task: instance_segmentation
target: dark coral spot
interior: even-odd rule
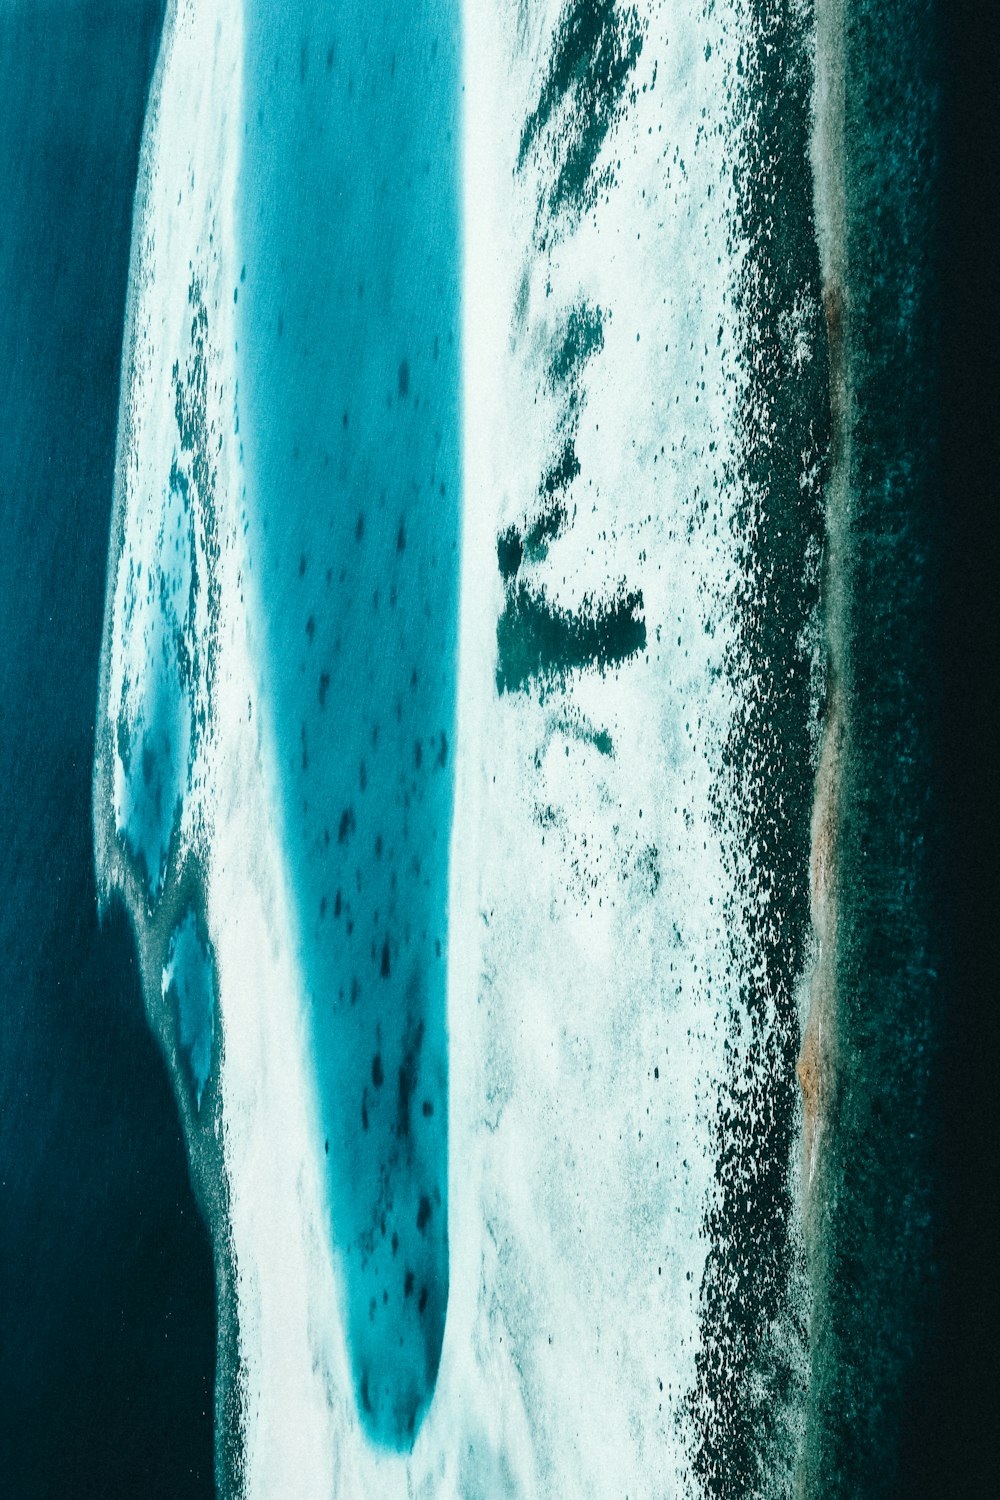
[[[523,558],[523,545],[521,537],[517,529],[513,525],[497,537],[497,554],[500,573],[505,581],[510,581],[516,576]]]

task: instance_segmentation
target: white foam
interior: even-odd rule
[[[713,1184],[712,1127],[724,1070],[722,1017],[739,988],[721,918],[733,858],[708,802],[734,707],[725,673],[726,595],[734,576],[736,347],[730,119],[717,129],[741,38],[738,8],[641,7],[647,25],[634,103],[605,146],[617,180],[544,266],[529,255],[537,183],[513,175],[521,126],[536,97],[559,6],[522,5],[520,28],[501,0],[468,0],[465,9],[465,484],[460,675],[449,951],[451,1296],[437,1391],[410,1456],[377,1453],[364,1440],[354,1408],[321,1185],[321,1150],[266,707],[257,690],[260,609],[245,543],[231,309],[240,260],[232,221],[242,128],[240,3],[179,0],[169,21],[147,131],[133,261],[132,361],[126,374],[121,555],[158,565],[164,486],[177,436],[163,392],[187,345],[189,265],[199,274],[208,315],[221,609],[212,729],[186,787],[182,837],[202,854],[220,994],[221,1119],[245,1390],[245,1493],[249,1496],[682,1495],[693,1488],[684,1402],[694,1382],[705,1215]],[[548,460],[558,409],[544,387],[545,333],[582,296],[605,311],[604,349],[584,373],[574,523],[535,574],[563,606],[626,581],[643,592],[648,649],[618,670],[581,676],[554,696],[496,695],[497,531],[522,518]],[[110,722],[147,679],[148,630],[126,619],[123,567],[117,569],[103,694]],[[512,312],[527,268],[529,334],[512,341]],[[583,719],[612,736],[613,759],[574,729]]]
[[[517,1494],[683,1494],[692,1484],[683,1403],[694,1381],[698,1293],[707,1245],[701,1229],[713,1179],[712,1124],[723,1070],[721,1018],[737,989],[719,913],[730,881],[708,799],[732,712],[722,668],[728,643],[724,617],[705,631],[735,560],[732,530],[737,488],[725,485],[737,389],[729,377],[738,340],[732,308],[731,121],[715,132],[740,35],[731,7],[707,21],[677,8],[640,7],[648,27],[635,77],[639,95],[604,150],[618,180],[545,264],[529,259],[535,183],[512,178],[521,126],[537,96],[559,5],[530,6],[520,38],[501,7],[483,0],[466,8],[466,529],[455,868],[452,1001],[453,1307],[467,1301],[455,1285],[463,1263],[477,1266],[475,1355],[462,1376],[490,1411]],[[576,519],[535,574],[565,608],[590,591],[607,596],[621,579],[643,591],[648,651],[616,672],[579,677],[566,696],[573,709],[612,735],[614,759],[563,728],[567,701],[493,693],[494,623],[502,603],[495,548],[497,531],[523,518],[550,456],[558,409],[543,380],[547,330],[581,299],[605,311],[603,351],[587,367],[577,449],[582,472],[569,493]],[[512,342],[512,315],[526,261],[530,287],[526,334]]]

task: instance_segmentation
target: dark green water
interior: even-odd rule
[[[940,1256],[942,1200],[940,1078],[947,1016],[959,998],[943,969],[947,949],[941,767],[934,750],[940,695],[941,540],[948,523],[942,512],[941,86],[942,68],[936,6],[847,3],[844,24],[843,287],[832,304],[831,357],[844,396],[836,420],[826,599],[833,682],[844,729],[836,822],[835,1063],[825,1139],[810,1202],[811,1372],[803,1477],[809,1495],[868,1496],[923,1492],[920,1451],[934,1448],[929,1432],[919,1433],[919,1394],[946,1270]]]
[[[4,5],[0,16],[0,408],[3,412],[0,575],[0,1046],[0,1492],[11,1497],[189,1497],[212,1495],[212,1394],[215,1365],[215,1313],[211,1251],[191,1190],[181,1131],[165,1069],[146,1022],[130,926],[119,909],[98,927],[91,827],[93,734],[119,389],[118,378],[139,136],[161,17],[158,4]]]

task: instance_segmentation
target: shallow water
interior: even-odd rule
[[[246,123],[237,224],[242,259],[235,326],[239,350],[241,440],[246,472],[249,553],[265,617],[264,689],[274,734],[329,1183],[331,1227],[345,1279],[349,1346],[364,1419],[382,1442],[408,1441],[435,1385],[448,1296],[446,971],[456,673],[460,498],[459,13],[456,5],[429,4],[379,11],[300,4],[248,10],[244,82]]]

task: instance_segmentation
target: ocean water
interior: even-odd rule
[[[435,1386],[448,1298],[448,1068],[446,1014],[448,876],[455,721],[460,510],[459,6],[427,4],[369,10],[301,4],[247,14],[244,85],[246,102],[237,226],[241,258],[235,330],[239,353],[241,448],[246,474],[249,553],[265,618],[264,692],[275,732],[277,769],[317,1084],[331,1224],[345,1283],[347,1337],[363,1419],[378,1441],[407,1444]]]
[[[831,354],[834,438],[827,502],[827,630],[830,654],[829,739],[838,767],[826,814],[830,826],[826,940],[832,1001],[815,1007],[827,1023],[818,1061],[827,1125],[809,1205],[813,1296],[809,1416],[802,1468],[809,1491],[832,1495],[934,1492],[924,1464],[935,1443],[915,1431],[914,1404],[945,1269],[940,1258],[940,1094],[935,1087],[947,1012],[965,1004],[947,981],[940,765],[933,756],[940,674],[952,669],[938,654],[943,487],[942,434],[940,147],[943,65],[935,6],[818,5],[819,72],[825,107],[817,137],[817,198]]]
[[[484,0],[382,7],[177,0],[168,8],[143,128],[133,219],[112,501],[91,789],[97,897],[108,933],[128,910],[148,1023],[168,1069],[195,1201],[210,1235],[216,1323],[214,1484],[223,1495],[890,1495],[935,1280],[929,1080],[940,1017],[931,894],[926,611],[934,423],[932,12],[796,1],[673,7],[627,0]]]
[[[0,886],[0,1490],[21,1500],[66,1495],[206,1496],[211,1494],[216,1323],[211,1246],[191,1188],[169,1077],[147,1026],[131,926],[119,903],[98,923],[91,824],[93,746],[121,349],[139,138],[162,19],[158,4],[7,5],[0,6],[0,404],[3,409],[0,577]]]

